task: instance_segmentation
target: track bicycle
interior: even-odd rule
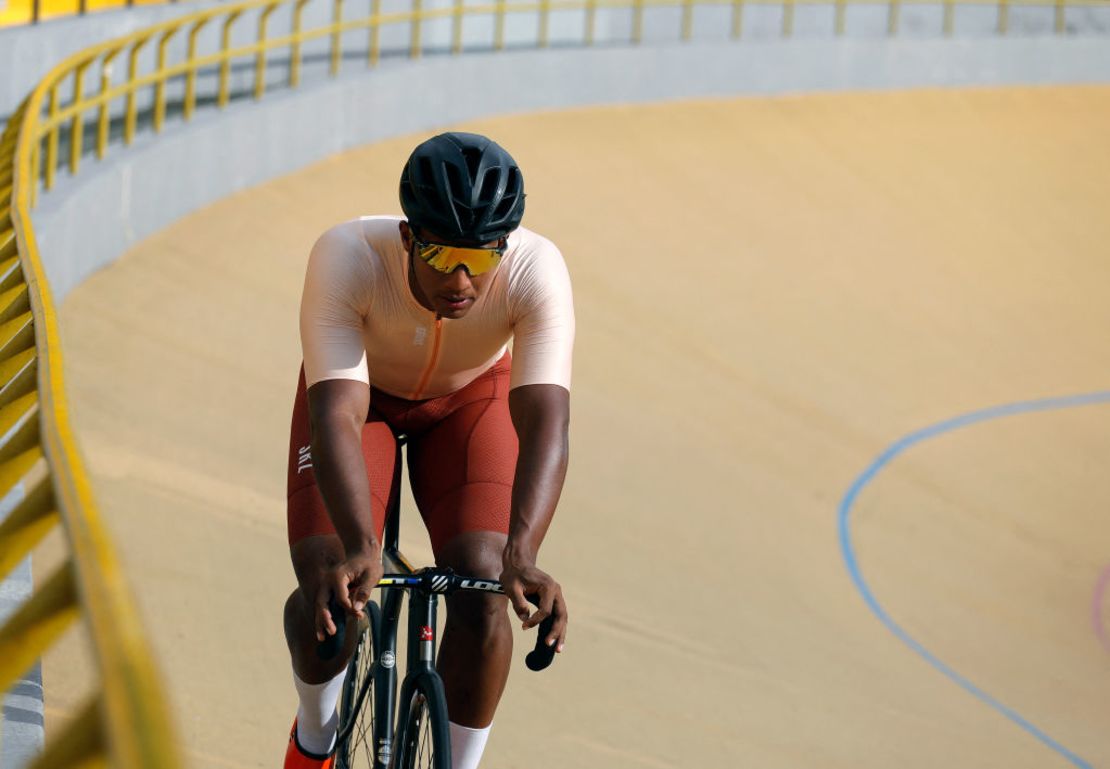
[[[383,542],[383,561],[387,572],[377,584],[382,591],[381,604],[371,599],[365,603],[358,644],[349,664],[339,706],[339,729],[336,748],[336,769],[451,769],[447,706],[442,681],[435,668],[438,598],[459,590],[504,593],[499,581],[458,575],[449,569],[428,568],[415,570],[399,549],[400,494],[387,511]],[[540,623],[535,648],[526,656],[526,666],[537,671],[546,668],[554,658],[554,649],[543,643],[555,620],[550,616]],[[322,658],[335,657],[345,635],[346,612],[334,604],[331,611],[338,631],[317,648]],[[406,669],[398,695],[397,644],[404,596],[408,594]],[[398,436],[394,483],[400,481],[403,436]]]

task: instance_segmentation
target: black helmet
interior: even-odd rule
[[[495,142],[483,136],[470,133],[451,132],[438,135],[417,146],[403,169],[400,182],[400,200],[403,211],[411,224],[430,231],[443,238],[467,243],[480,244],[501,238],[517,228],[523,216],[525,199],[522,174],[514,159]]]

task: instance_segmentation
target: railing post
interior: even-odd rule
[[[84,128],[80,106],[83,101],[84,74],[93,61],[89,60],[74,69],[74,82],[71,106],[77,110],[76,114],[71,118],[70,129],[70,147],[69,170],[71,175],[75,175],[78,171],[81,153],[83,148]]]
[[[1003,36],[1008,33],[1008,15],[1009,7],[1008,0],[998,0],[998,9],[997,34]]]
[[[637,45],[642,43],[643,33],[644,0],[633,0],[633,11],[631,35],[631,39],[632,43]]]
[[[504,37],[505,17],[506,9],[505,0],[495,0],[495,18],[494,41],[494,50],[499,51],[504,50]]]
[[[451,50],[453,54],[459,54],[462,50],[462,22],[464,11],[464,0],[453,0],[452,23],[452,41]]]
[[[838,37],[843,36],[845,31],[846,17],[846,9],[847,5],[846,0],[836,0],[835,7],[835,35]]]
[[[45,750],[28,769],[45,769],[49,767],[106,765],[104,723],[100,703],[94,698],[81,712],[54,740],[47,745]]]
[[[1064,34],[1066,27],[1066,0],[1056,0],[1055,5],[1055,33],[1058,35]]]
[[[161,73],[166,69],[167,49],[171,38],[179,31],[180,27],[175,27],[163,33],[159,41],[157,60],[157,70],[159,77],[155,86],[155,98],[153,123],[155,132],[161,132],[164,123],[166,108],[166,99],[165,94],[166,78]]]
[[[196,67],[194,63],[196,59],[197,41],[200,32],[211,18],[205,18],[200,20],[190,29],[186,61],[188,68],[186,74],[185,95],[183,107],[183,116],[186,121],[190,120],[195,109],[196,95]]]
[[[584,41],[587,46],[592,46],[594,41],[596,21],[597,0],[586,0],[586,17],[585,24]]]
[[[538,36],[538,46],[546,49],[549,45],[549,25],[551,5],[550,0],[540,0],[540,10]],[[641,0],[634,0],[638,2]]]
[[[289,87],[296,88],[300,82],[302,17],[303,9],[308,0],[297,0],[293,12],[290,54]]]
[[[339,74],[342,53],[341,51],[342,37],[342,33],[340,27],[343,17],[343,0],[333,0],[333,31],[331,35],[331,43],[329,73],[333,77]]]
[[[887,34],[892,37],[896,35],[899,27],[900,5],[900,0],[889,0],[888,11],[888,25]]]
[[[788,38],[792,36],[794,24],[795,0],[784,0],[783,5],[783,16],[782,29],[781,33],[782,37]]]
[[[743,15],[744,9],[743,0],[732,0],[731,30],[730,33],[732,39],[737,40],[741,39],[743,31]]]
[[[263,46],[258,52],[256,58],[256,71],[254,97],[257,100],[263,97],[265,89],[266,52]],[[258,42],[261,44],[265,42],[267,37],[267,27],[268,19],[277,8],[279,4],[275,2],[267,7],[260,16],[259,25]]]
[[[943,30],[945,37],[951,37],[954,30],[954,22],[955,0],[944,0],[944,7]]]
[[[369,57],[368,65],[372,67],[378,64],[380,57],[380,32],[381,0],[371,0],[371,19],[370,34]]]
[[[77,590],[72,564],[67,562],[57,569],[34,594],[0,628],[0,661],[0,685],[6,690],[29,665],[33,663],[80,615]]]
[[[53,188],[55,177],[59,140],[59,128],[55,123],[59,105],[58,84],[54,83],[49,92],[49,105],[48,118],[52,126],[48,133],[46,159],[45,182],[44,186],[48,190]]]
[[[124,138],[125,144],[130,145],[133,140],[137,125],[137,113],[136,92],[134,84],[138,71],[138,58],[142,49],[149,40],[150,36],[145,36],[136,41],[131,48],[129,55],[128,84],[128,91],[126,103],[126,112],[124,130]]]
[[[103,159],[106,154],[109,136],[110,120],[110,108],[107,100],[102,100],[99,109],[96,152],[98,159]],[[111,86],[111,78],[113,69],[112,64],[113,59],[121,52],[121,47],[107,53],[101,61],[101,84],[100,93],[102,97],[107,93]]]
[[[422,7],[422,0],[412,0],[412,5],[410,34],[410,58],[419,58],[421,54],[421,23],[423,14]]]
[[[682,18],[681,33],[683,41],[688,41],[692,38],[694,6],[692,0],[682,0]]]
[[[12,513],[0,526],[0,541],[4,542],[4,547],[0,552],[0,576],[7,576],[18,564],[59,522],[59,515],[48,494],[43,494],[41,487],[26,496],[22,502],[16,504]],[[25,481],[28,473],[40,462],[45,462],[38,435],[34,435],[31,439],[36,442],[34,446],[6,463],[4,471],[11,471],[10,482],[5,483],[5,492],[11,492],[15,484]],[[26,357],[33,361],[35,351],[29,350]]]
[[[37,203],[38,188],[42,173],[42,159],[41,154],[42,136],[32,137],[32,143],[30,157],[31,168],[30,189],[30,208],[34,208]]]
[[[218,107],[223,108],[229,103],[230,95],[229,77],[230,73],[230,59],[229,54],[231,38],[231,27],[243,12],[239,10],[232,13],[226,18],[223,26],[221,38],[221,50],[222,58],[220,62],[218,93],[217,101]]]

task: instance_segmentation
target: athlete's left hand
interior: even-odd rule
[[[516,562],[507,555],[503,560],[503,570],[500,577],[501,584],[525,630],[535,627],[548,616],[552,616],[554,620],[552,628],[544,642],[549,646],[554,645],[556,652],[562,652],[565,642],[568,614],[561,587],[552,577],[529,562]],[[525,595],[538,595],[538,607],[534,612]]]

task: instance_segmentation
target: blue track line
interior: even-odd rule
[[[861,573],[851,539],[850,517],[852,509],[861,491],[895,458],[912,446],[939,435],[982,422],[1019,414],[1062,409],[1110,402],[1110,390],[1078,395],[1032,400],[986,408],[955,417],[908,434],[887,447],[852,484],[841,501],[838,516],[840,545],[845,564],[856,587],[873,613],[892,633],[935,668],[975,697],[996,710],[1076,766],[1091,769],[1091,764],[1052,738],[1016,712],[993,697],[939,659],[897,624],[879,603]]]

